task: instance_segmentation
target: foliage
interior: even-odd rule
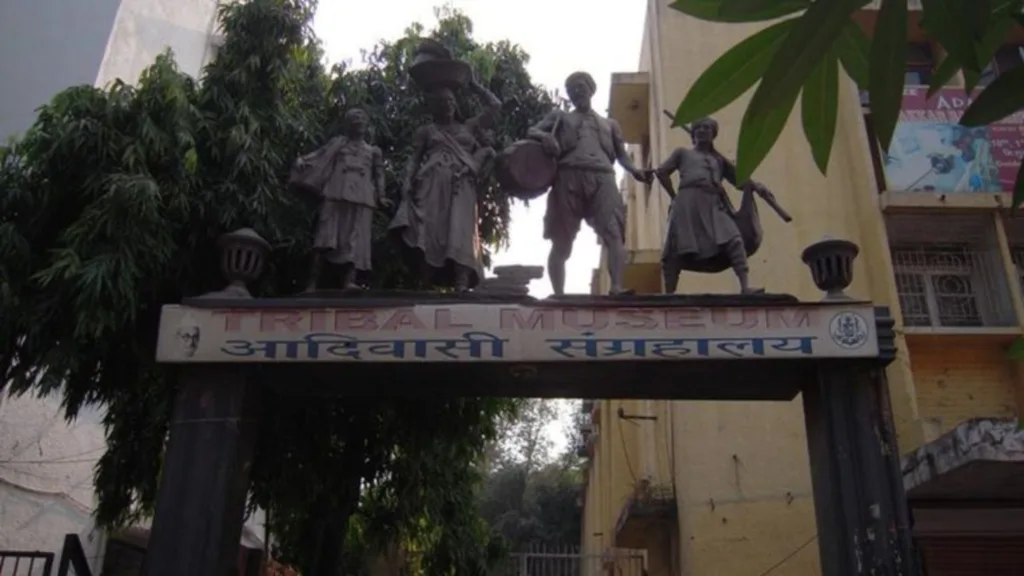
[[[513,463],[498,469],[487,478],[481,497],[480,509],[483,517],[505,540],[511,550],[522,550],[534,546],[563,546],[569,544],[578,544],[581,532],[581,514],[579,499],[581,495],[581,471],[557,460],[530,471],[524,463]]]
[[[310,28],[314,0],[252,0],[220,7],[220,20],[226,41],[198,81],[178,71],[171,54],[159,57],[133,87],[119,81],[106,88],[72,87],[53,97],[21,140],[0,151],[0,384],[15,392],[62,393],[68,419],[85,404],[104,403],[108,447],[97,468],[98,521],[105,525],[129,524],[152,511],[178,370],[153,362],[160,306],[223,287],[214,254],[217,235],[242,226],[252,227],[274,246],[269,269],[255,290],[264,296],[292,293],[305,283],[313,209],[284,191],[290,160],[326,141],[346,109],[360,105],[372,113],[374,142],[385,151],[388,195],[398,197],[398,172],[407,154],[408,135],[424,120],[422,98],[410,87],[404,70],[420,26],[411,27],[405,37],[375,46],[361,70],[324,69],[320,47]],[[408,548],[420,550],[422,568],[430,574],[476,574],[496,550],[473,510],[478,476],[475,464],[495,432],[495,419],[514,408],[513,402],[489,399],[306,399],[268,391],[251,481],[252,504],[266,509],[285,558],[307,568],[306,573],[335,569],[344,554],[397,535]],[[471,22],[459,12],[446,11],[431,34],[476,64],[479,78],[507,103],[495,135],[498,145],[508,142],[557,103],[551,95],[530,83],[524,52],[510,43],[480,44],[471,39]],[[484,187],[480,226],[491,248],[507,239],[508,201],[488,182]],[[377,220],[374,284],[400,287],[411,277],[384,241],[385,214]]]
[[[559,407],[555,401],[535,398],[521,400],[515,412],[499,420],[497,436],[488,448],[486,467],[491,471],[514,464],[523,464],[529,472],[551,461],[553,443],[546,429],[547,425],[559,417]]]
[[[684,125],[724,107],[758,83],[742,120],[737,153],[738,179],[748,179],[776,142],[800,94],[803,129],[818,168],[825,174],[835,134],[838,103],[838,70],[840,66],[869,96],[874,132],[882,149],[887,150],[896,127],[902,99],[909,27],[908,0],[882,0],[872,39],[867,37],[852,16],[870,0],[676,0],[670,5],[680,12],[711,22],[759,22],[787,18],[741,42],[714,62],[693,85],[676,112],[675,125]],[[933,76],[929,90],[931,95],[962,70],[968,94],[976,88],[983,71],[1014,27],[1024,25],[1024,0],[921,0],[923,14],[920,24],[929,37],[941,46],[947,55]],[[961,125],[972,127],[995,122],[1024,108],[1024,67],[1016,67],[985,87],[961,118]],[[1024,163],[1013,190],[1013,206],[1024,204]]]
[[[557,401],[531,399],[502,427],[501,440],[502,450],[487,478],[480,496],[481,514],[512,550],[522,550],[537,546],[548,547],[578,544],[581,532],[581,514],[579,499],[582,493],[582,472],[576,450],[581,412],[575,410],[565,432],[570,441],[564,453],[557,455],[551,453],[550,440],[546,437],[544,428],[559,413]]]

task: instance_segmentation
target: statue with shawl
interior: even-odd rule
[[[342,287],[356,290],[358,275],[371,273],[372,222],[375,210],[379,207],[387,208],[390,203],[385,194],[382,151],[366,141],[369,122],[369,116],[361,109],[352,109],[345,114],[346,132],[333,138],[324,146],[297,159],[292,167],[289,188],[304,196],[316,199],[319,205],[313,245],[314,255],[306,292],[316,291],[325,261],[342,269]]]
[[[759,196],[787,223],[793,219],[779,205],[771,191],[756,181],[737,182],[735,166],[715,149],[713,142],[718,133],[718,124],[714,119],[705,118],[694,123],[688,129],[694,144],[693,149],[678,148],[652,173],[673,200],[669,213],[668,229],[662,255],[662,269],[666,293],[675,293],[680,273],[684,270],[708,273],[715,273],[731,268],[737,276],[742,294],[761,293],[763,289],[750,287],[748,260],[760,247],[763,235],[753,195]],[[723,180],[728,181],[743,191],[740,210],[734,208],[723,186]],[[679,174],[678,194],[673,188],[671,176],[674,172]]]

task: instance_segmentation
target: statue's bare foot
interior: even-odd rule
[[[631,289],[613,289],[609,291],[609,295],[616,296],[630,296],[635,294],[635,290]]]
[[[743,289],[742,289],[741,293],[745,295],[762,294],[766,293],[764,288],[756,288],[748,287]]]

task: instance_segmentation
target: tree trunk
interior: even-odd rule
[[[339,491],[335,497],[325,496],[324,505],[311,512],[318,521],[317,545],[312,551],[313,564],[302,574],[310,576],[344,576],[343,571],[345,567],[345,543],[349,521],[357,509],[361,493],[362,474],[353,474],[348,477],[352,480],[347,486],[338,486]],[[341,465],[343,470],[358,469],[362,472],[365,456],[365,443],[361,440],[350,443],[343,452]]]

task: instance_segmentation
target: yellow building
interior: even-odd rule
[[[925,102],[914,85],[927,84],[936,52],[917,28],[914,17],[905,114],[891,154],[882,156],[869,145],[867,113],[854,82],[842,75],[837,133],[827,176],[817,171],[801,128],[799,107],[755,177],[770,187],[795,220],[788,225],[762,206],[765,241],[751,261],[752,284],[809,301],[821,298],[799,253],[825,235],[854,241],[861,249],[849,295],[892,308],[899,352],[887,375],[918,547],[929,575],[956,574],[1024,574],[1024,432],[1018,431],[1015,419],[1024,407],[1024,373],[1007,350],[1024,329],[1024,221],[1007,211],[1006,171],[1011,181],[1024,139],[1011,125],[997,134],[963,134],[943,114],[963,105],[953,85],[940,101]],[[604,400],[584,403],[593,423],[586,428],[588,463],[581,543],[586,553],[612,555],[622,548],[646,552],[648,575],[725,576],[809,575],[820,573],[813,502],[801,401],[787,402],[685,402]],[[674,110],[694,80],[722,53],[757,30],[759,25],[719,25],[691,18],[669,8],[665,0],[649,0],[638,71],[613,74],[609,115],[620,122],[638,165],[657,166],[675,147],[691,145],[687,133],[671,127],[662,110]],[[660,254],[670,199],[660,190],[626,179],[622,189],[628,205],[627,247],[630,255],[626,284],[641,293],[661,293]],[[717,275],[683,274],[678,291],[685,293],[735,292],[737,279],[728,271]],[[747,96],[715,115],[721,126],[717,148],[732,157]],[[991,69],[996,74],[1020,62],[1021,45],[1002,49]],[[870,34],[878,3],[857,14],[862,25]],[[607,291],[607,273],[596,270],[594,291]],[[1024,45],[1024,30],[1017,29],[1013,38]],[[1018,138],[1015,150],[1000,138]]]

